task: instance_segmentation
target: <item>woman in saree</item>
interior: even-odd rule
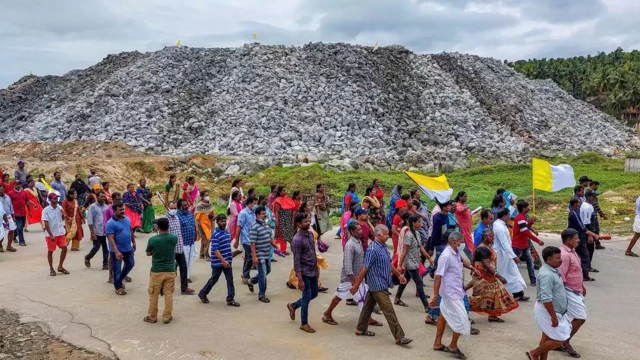
[[[384,192],[381,187],[381,183],[379,179],[374,179],[372,184],[373,188],[373,192],[375,196],[380,204],[380,209],[379,209],[381,220],[385,215]]]
[[[285,255],[291,255],[287,250],[287,244],[293,240],[294,232],[294,218],[296,210],[294,200],[288,196],[284,186],[279,186],[276,195],[276,197],[273,203],[276,223],[275,242],[279,244],[281,252]]]
[[[235,191],[239,192],[241,197],[239,202],[242,202],[245,198],[243,190],[241,186],[242,184],[242,179],[238,178],[237,178],[232,182],[232,186],[230,192],[228,208],[230,208],[233,200],[232,196]]]
[[[153,195],[150,189],[146,185],[146,180],[142,178],[139,182],[139,186],[136,193],[142,202],[143,211],[143,215],[141,223],[141,227],[140,232],[145,233],[151,233],[154,229],[155,212],[154,211],[152,201]]]
[[[185,192],[186,196],[186,200],[188,200],[189,208],[193,214],[194,213],[196,204],[197,204],[200,193],[197,185],[195,181],[195,176],[188,176],[186,180],[186,187]],[[183,187],[184,189],[184,184]]]
[[[110,183],[108,182],[103,182],[102,185],[103,192],[105,193],[106,199],[106,204],[108,205],[112,205],[113,203],[113,196],[111,191],[110,190]]]
[[[165,209],[166,207],[168,211],[168,207],[169,203],[173,201],[177,203],[181,196],[181,190],[180,186],[176,183],[177,181],[177,174],[171,174],[169,178],[168,182],[165,186],[164,201]]]
[[[371,224],[375,227],[381,220],[382,216],[380,211],[381,209],[381,204],[375,193],[373,186],[369,186],[366,190],[365,196],[362,201],[362,207],[364,208],[365,201],[368,201],[370,205],[368,208],[369,210],[369,220]]]
[[[355,211],[359,206],[357,202],[352,202],[346,209],[343,213],[340,224],[341,242],[343,250],[349,238],[349,233],[346,229],[350,220],[354,219]]]
[[[487,228],[483,230],[481,242],[474,252],[473,256],[472,265],[477,271],[473,276],[472,281],[467,285],[465,291],[473,287],[473,294],[469,296],[470,310],[478,314],[487,315],[489,322],[505,322],[499,316],[509,313],[520,306],[510,292],[505,289],[506,279],[497,273],[497,256],[493,246],[495,236],[491,228]]]
[[[42,213],[43,209],[41,203],[41,197],[39,191],[36,189],[34,180],[30,178],[27,182],[27,186],[25,190],[29,198],[30,204],[30,212],[27,212],[27,225],[30,225],[38,223],[42,224]],[[44,231],[44,225],[43,228]]]
[[[214,205],[210,201],[209,190],[203,190],[200,194],[200,200],[195,208],[195,219],[198,236],[201,240],[200,255],[200,259],[210,259],[210,251],[209,247],[211,240],[211,236],[213,227],[213,220],[215,217]]]
[[[66,198],[62,203],[62,209],[65,219],[66,236],[67,244],[71,243],[71,251],[79,251],[79,244],[83,237],[83,230],[82,225],[84,224],[85,220],[82,214],[81,207],[77,199],[77,194],[75,189],[71,189],[66,193]]]
[[[391,229],[394,215],[395,215],[395,203],[399,200],[401,199],[402,187],[401,185],[396,185],[393,189],[390,201],[388,210],[387,211],[386,224],[389,229]]]
[[[325,191],[325,188],[323,184],[316,184],[316,194],[314,200],[316,222],[319,235],[321,235],[331,230],[332,226],[330,218],[329,207],[329,199]]]
[[[320,252],[316,249],[317,264],[318,284],[318,292],[324,292],[328,291],[328,288],[322,286],[320,278],[321,269],[327,269],[328,265],[327,261],[322,257]],[[295,271],[292,267],[289,278],[286,285],[289,289],[298,289],[298,279]],[[313,210],[313,202],[308,202],[305,204],[301,205],[302,213],[313,220],[312,212]],[[309,230],[313,235],[316,246],[317,248],[317,242],[319,238],[318,233],[314,229],[312,225]],[[299,224],[295,224],[295,228],[298,228]]]
[[[141,216],[143,215],[142,201],[139,196],[135,191],[133,182],[127,185],[127,191],[123,195],[122,200],[125,206],[125,215],[130,219],[131,227],[134,231],[142,226]]]

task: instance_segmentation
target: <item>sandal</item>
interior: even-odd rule
[[[240,307],[240,303],[239,303],[234,300],[227,302],[227,306],[238,307]]]
[[[489,317],[488,320],[490,322],[504,323],[505,321],[502,319],[498,317]]]
[[[52,270],[50,272],[50,276],[57,276],[57,275],[56,271]]]
[[[472,335],[478,335],[480,334],[480,330],[476,328],[471,328],[470,333]]]
[[[442,347],[437,348],[433,348],[434,352],[435,351],[447,352],[447,348],[443,345],[440,346]]]
[[[396,305],[404,307],[408,307],[409,306],[400,299],[394,299],[394,305]]]
[[[435,321],[435,320],[431,318],[427,318],[426,320],[425,318],[425,324],[430,325],[436,326],[437,325],[437,321]]]
[[[414,340],[404,337],[396,341],[396,345],[403,346],[407,345],[413,341]]]
[[[8,247],[7,246],[6,251],[11,252],[16,252],[16,249],[12,247]]]
[[[270,298],[269,300],[266,296],[264,297],[259,297],[258,300],[264,303],[270,303]]]
[[[375,333],[367,330],[368,331],[360,332],[355,332],[356,336],[366,336],[370,337],[375,336]]]
[[[166,324],[167,324],[171,323],[172,319],[172,316],[170,316],[166,319],[163,319],[163,323]]]
[[[70,274],[70,272],[63,268],[59,268],[57,271],[60,273],[65,274],[65,275]]]
[[[149,323],[157,323],[157,319],[152,319],[148,316],[144,317],[143,321]]]
[[[625,256],[636,257],[640,257],[639,255],[635,254],[636,253],[629,251],[631,252],[625,252]]]
[[[447,347],[445,351],[452,354],[458,359],[467,359],[466,355],[462,353],[459,349],[453,350],[452,350]]]
[[[576,352],[570,344],[566,344],[568,345],[561,345],[561,350],[565,352],[570,356],[574,358],[579,358],[582,356]]]
[[[122,288],[115,290],[115,293],[118,295],[126,295],[126,291]]]
[[[368,323],[369,326],[375,326],[382,327],[383,325],[382,323],[376,320],[374,320]]]
[[[322,320],[323,322],[330,325],[338,325],[338,324],[335,320],[331,318],[327,318],[324,316],[323,315]]]

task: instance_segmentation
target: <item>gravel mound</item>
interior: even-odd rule
[[[448,167],[464,167],[469,156],[489,161],[519,161],[538,153],[571,155],[583,151],[596,151],[607,154],[640,146],[638,140],[629,129],[611,117],[565,93],[551,81],[530,81],[497,60],[461,54],[417,55],[400,46],[377,48],[340,44],[311,43],[302,47],[266,46],[254,43],[237,48],[211,48],[168,47],[153,53],[124,53],[109,56],[99,63],[85,70],[75,70],[63,76],[25,77],[0,93],[0,127],[12,130],[0,132],[0,141],[35,141],[56,143],[74,141],[123,141],[139,150],[171,155],[216,154],[229,156],[246,155],[290,159],[321,159],[355,167],[376,168],[418,166],[426,170]]]

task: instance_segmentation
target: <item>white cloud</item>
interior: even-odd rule
[[[153,51],[175,43],[179,39],[187,46],[220,47],[238,46],[253,41],[251,33],[256,32],[260,42],[267,44],[299,45],[312,41],[334,42],[338,41],[372,45],[378,40],[380,45],[401,44],[417,52],[459,51],[512,60],[535,57],[564,57],[612,50],[619,46],[628,49],[640,47],[640,34],[637,30],[637,22],[629,14],[640,13],[640,2],[633,0],[461,0],[247,0],[235,2],[219,0],[194,0],[181,2],[173,0],[138,1],[128,0],[63,0],[4,1],[0,15],[0,42],[3,46],[0,56],[0,89],[32,71],[38,75],[63,74],[70,70],[91,66],[109,54],[132,50]]]

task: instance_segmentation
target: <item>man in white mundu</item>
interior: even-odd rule
[[[469,336],[471,331],[471,326],[465,306],[464,301],[465,292],[463,282],[463,267],[475,272],[468,262],[462,258],[459,249],[463,239],[462,233],[455,231],[450,234],[448,238],[448,245],[439,257],[434,284],[434,294],[430,306],[437,307],[438,297],[441,297],[440,308],[441,315],[438,319],[437,326],[437,332],[433,348],[434,350],[439,351],[448,352],[460,359],[466,359],[465,355],[461,352],[457,345],[460,335]],[[447,323],[453,332],[452,339],[450,345],[446,347],[442,344],[442,339]]]

